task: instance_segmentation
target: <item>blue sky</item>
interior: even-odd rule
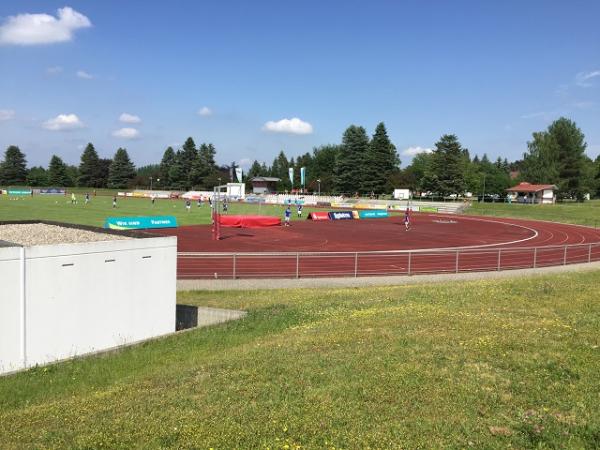
[[[544,129],[561,114],[575,120],[585,134],[591,158],[600,154],[600,2],[596,1],[409,1],[206,2],[194,1],[7,1],[0,3],[0,149],[15,143],[27,154],[30,165],[46,165],[54,152],[70,163],[78,163],[83,146],[91,140],[103,157],[111,157],[119,146],[126,147],[138,166],[159,161],[167,145],[179,145],[190,135],[198,142],[214,142],[219,163],[258,161],[270,163],[282,148],[291,157],[323,144],[339,142],[344,129],[351,124],[364,125],[371,135],[377,122],[384,121],[406,167],[411,153],[432,147],[441,134],[454,132],[472,153],[520,159],[532,132]]]

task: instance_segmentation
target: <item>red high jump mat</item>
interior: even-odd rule
[[[271,216],[247,215],[221,215],[219,221],[219,225],[226,227],[251,228],[258,228],[274,226],[281,226],[281,219],[277,217]]]

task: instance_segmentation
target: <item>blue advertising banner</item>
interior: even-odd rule
[[[362,210],[358,212],[359,214],[360,219],[375,218],[385,218],[389,217],[388,211],[386,210]]]
[[[260,197],[249,195],[250,196],[246,196],[244,200],[247,203],[266,203],[266,199],[262,197]]]
[[[352,219],[354,218],[352,212],[353,211],[333,211],[328,213],[329,216],[331,220],[347,220]]]
[[[8,195],[18,196],[25,195],[31,195],[32,193],[32,191],[30,190],[18,189],[8,189],[7,194],[8,192]]]
[[[104,224],[104,228],[123,230],[142,229],[165,228],[172,228],[177,227],[176,217],[172,216],[151,216],[147,217],[111,217],[107,218]]]
[[[40,189],[39,193],[43,195],[65,195],[65,189],[51,188],[47,189]]]

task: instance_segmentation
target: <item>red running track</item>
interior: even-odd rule
[[[175,229],[153,230],[158,233],[178,236],[178,278],[253,278],[392,275],[497,270],[548,266],[600,260],[600,231],[591,228],[573,225],[528,220],[431,214],[413,214],[411,230],[406,231],[400,216],[381,219],[312,222],[307,220],[292,222],[292,227],[275,227],[255,229],[236,229],[222,228],[223,240],[212,241],[211,226],[188,226]]]

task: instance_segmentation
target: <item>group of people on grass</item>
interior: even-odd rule
[[[291,200],[290,200],[284,212],[284,226],[290,226],[292,212],[291,211]],[[411,208],[407,207],[404,213],[403,222],[407,231],[411,228]],[[228,204],[227,197],[224,197],[222,204],[222,209],[225,214],[228,212]],[[297,216],[299,219],[302,217],[303,205],[302,203],[297,203]],[[186,198],[185,205],[187,212],[191,212],[191,200]],[[71,193],[71,204],[77,204],[77,199],[75,193]],[[113,196],[112,203],[112,207],[117,209],[117,196]],[[90,196],[87,192],[84,197],[86,206],[90,201]],[[211,209],[213,208],[213,203],[212,198],[208,197],[208,202]],[[202,199],[198,197],[197,202],[198,207],[202,206]],[[153,206],[155,203],[156,197],[152,195],[151,200]]]

